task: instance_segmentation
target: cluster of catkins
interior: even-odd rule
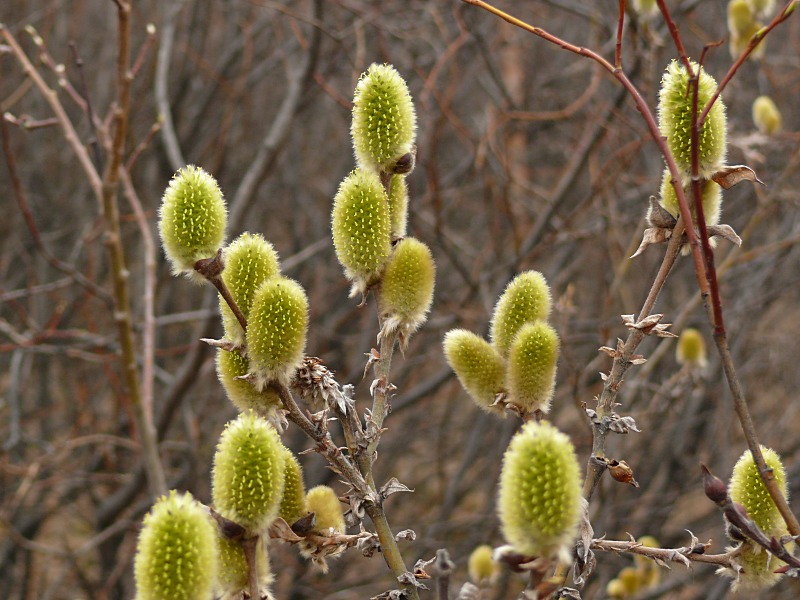
[[[341,504],[332,488],[319,485],[306,493],[300,463],[282,443],[275,425],[281,405],[280,393],[287,388],[304,357],[308,323],[308,299],[300,284],[282,275],[276,250],[259,234],[245,233],[225,247],[227,209],[218,183],[200,167],[188,166],[177,173],[165,192],[159,214],[160,239],[173,271],[198,282],[218,276],[245,319],[245,328],[224,299],[219,299],[225,338],[217,350],[217,373],[226,393],[242,414],[224,428],[216,451],[212,475],[213,512],[190,496],[173,491],[159,499],[145,518],[134,563],[138,600],[202,600],[214,597],[241,598],[250,591],[251,568],[246,559],[243,541],[256,540],[255,562],[260,596],[270,597],[271,578],[266,547],[269,526],[278,516],[291,525],[314,512],[313,533],[324,536],[345,533]],[[373,65],[361,79],[355,92],[352,132],[359,168],[346,178],[335,197],[333,212],[333,238],[336,252],[355,288],[363,292],[379,283],[383,334],[393,330],[404,340],[424,321],[433,297],[434,261],[426,245],[406,235],[408,192],[404,176],[413,168],[414,110],[405,83],[391,65]],[[301,552],[326,568],[312,543],[300,544]],[[216,261],[216,272],[198,267]]]
[[[730,0],[727,7],[728,27],[730,36],[729,45],[730,54],[733,59],[737,59],[747,47],[751,40],[764,26],[763,20],[769,17],[774,10],[775,0]],[[756,59],[763,58],[766,46],[766,41],[762,39],[755,48],[751,56]]]
[[[553,395],[559,347],[559,336],[547,321],[551,308],[551,296],[547,282],[540,272],[528,271],[517,276],[507,287],[496,304],[491,323],[491,343],[470,331],[459,328],[448,332],[444,339],[445,356],[465,390],[482,409],[503,411],[506,406],[526,419],[548,413]],[[575,535],[582,508],[580,470],[574,449],[568,437],[547,422],[530,420],[513,438],[505,455],[499,485],[498,508],[503,535],[513,551],[524,555],[551,558],[564,554]]]

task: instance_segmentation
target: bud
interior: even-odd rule
[[[377,171],[390,171],[398,159],[412,151],[416,127],[416,117],[412,100],[405,82],[393,66],[374,63],[360,79],[355,90],[351,131],[357,164],[362,168]]]
[[[429,248],[423,243],[409,236],[396,244],[388,261],[381,282],[380,310],[385,321],[384,330],[400,330],[404,335],[409,335],[425,321],[433,299],[435,272],[435,265]]]
[[[306,507],[308,511],[316,513],[316,524],[314,531],[327,534],[343,534],[346,529],[341,503],[332,488],[324,485],[320,485],[309,490],[306,496]]]
[[[510,347],[506,380],[511,402],[520,408],[523,414],[531,414],[537,410],[548,413],[555,386],[556,366],[559,354],[559,339],[555,330],[543,320],[532,323],[526,323],[519,329]]]
[[[774,102],[769,96],[759,96],[754,102],[752,108],[752,116],[754,124],[761,133],[767,135],[772,135],[780,132],[782,125],[782,116]]]
[[[543,275],[536,271],[527,271],[516,276],[508,285],[496,304],[492,318],[490,335],[494,346],[503,357],[507,357],[512,341],[519,330],[525,323],[541,320],[545,321],[549,316],[551,308],[551,299],[549,287]]]
[[[172,273],[176,275],[183,274],[197,282],[203,282],[204,278],[194,271],[194,264],[199,260],[213,257],[224,243],[227,215],[225,203],[220,189],[215,179],[201,168],[190,165],[177,172],[170,182],[163,196],[159,212],[159,230],[163,248],[171,264]]]
[[[530,556],[553,558],[559,555],[569,557],[567,549],[574,539],[581,514],[583,503],[581,492],[580,471],[574,449],[568,437],[547,422],[530,421],[513,437],[504,457],[500,480],[498,507],[503,535],[517,552]]]
[[[238,307],[247,320],[256,289],[265,281],[280,275],[278,256],[272,245],[260,235],[245,232],[225,249],[223,256],[225,266],[222,278]],[[224,300],[220,297],[220,309],[226,338],[238,345],[243,345],[245,341],[245,334],[233,313]]]
[[[284,448],[274,428],[263,419],[249,411],[241,414],[237,420],[228,423],[222,434],[215,454],[212,476],[212,494],[215,507],[222,516],[239,524],[251,535],[263,533],[277,515],[283,493],[284,479]]]
[[[707,226],[717,225],[720,221],[722,197],[722,187],[712,180],[707,180],[701,184],[703,212],[704,218]],[[669,170],[665,170],[662,179],[660,191],[661,197],[659,201],[662,207],[675,217],[679,217],[680,211],[676,193],[671,181],[671,176]],[[697,216],[691,186],[687,185],[683,189],[685,197],[693,218]]]
[[[650,19],[659,13],[659,9],[656,0],[633,0],[632,5],[633,11],[643,19]]]
[[[493,548],[488,545],[479,545],[471,553],[468,560],[468,571],[470,579],[477,585],[486,585],[492,582],[499,575],[500,569],[498,563],[493,560]]]
[[[217,541],[219,553],[219,566],[217,584],[217,593],[222,595],[222,598],[242,598],[242,592],[249,592],[249,568],[240,539],[228,539],[218,534]],[[260,538],[256,546],[256,565],[260,592],[262,597],[272,598],[269,587],[274,578],[270,568],[269,560],[265,540]]]
[[[354,282],[354,292],[364,292],[368,286],[374,283],[385,264],[391,251],[391,226],[388,199],[378,176],[374,173],[359,169],[350,173],[341,184],[334,200],[332,223],[333,240],[338,260],[344,266],[346,277]]]
[[[160,497],[144,520],[144,524],[139,537],[134,567],[137,590],[137,600],[211,600],[218,558],[215,542],[217,535],[213,524],[204,509],[195,502],[190,493],[180,494],[173,490],[166,496]]]
[[[444,338],[444,351],[447,362],[453,370],[462,386],[481,409],[489,411],[495,400],[497,394],[505,389],[505,365],[502,358],[492,345],[472,332],[464,329],[456,329],[448,332]]]
[[[308,324],[308,301],[304,290],[296,281],[282,277],[277,277],[266,281],[258,288],[254,296],[250,312],[246,338],[251,371],[254,375],[256,388],[262,390],[271,382],[287,384],[302,361],[305,347]]]
[[[689,91],[689,77],[684,65],[673,59],[662,78],[658,108],[659,126],[661,133],[666,137],[668,146],[679,168],[687,178],[691,175],[691,130],[693,93]],[[698,136],[698,158],[699,176],[704,179],[708,179],[724,165],[726,152],[726,119],[725,108],[721,98],[717,98],[709,113]],[[693,61],[692,68],[695,76],[699,75],[697,99],[697,116],[701,114],[717,89],[717,82]]]
[[[676,360],[681,365],[687,365],[694,367],[704,368],[707,364],[707,354],[705,342],[703,336],[697,329],[691,328],[686,328],[680,335],[676,349]]]
[[[389,182],[388,198],[389,206],[391,230],[391,238],[396,239],[405,237],[407,233],[408,207],[408,186],[405,176],[401,175],[393,175]]]
[[[247,375],[250,371],[249,360],[235,351],[229,351],[222,349],[217,350],[216,368],[218,377],[229,399],[241,412],[251,410],[262,416],[268,417],[282,406],[279,396],[275,391],[267,387],[263,391],[259,391],[248,381],[235,378]]]
[[[285,467],[284,470],[284,490],[279,511],[279,516],[285,520],[290,526],[307,514],[305,498],[306,495],[305,490],[301,465],[293,454],[288,448],[284,448]]]
[[[727,14],[728,30],[732,37],[749,39],[752,34],[752,27],[755,22],[755,18],[751,3],[747,0],[732,0],[728,3],[727,10]]]
[[[748,0],[750,5],[751,9],[756,16],[762,17],[767,17],[771,15],[774,9],[775,4],[775,0]]]

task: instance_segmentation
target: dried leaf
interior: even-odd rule
[[[644,230],[642,240],[637,250],[630,258],[634,258],[643,253],[646,248],[650,245],[664,243],[670,239],[672,234],[672,229],[653,227]]]
[[[620,417],[615,413],[613,413],[606,418],[609,420],[608,428],[612,431],[619,434],[627,434],[629,431],[640,432],[637,426],[634,418],[630,416]]]
[[[406,529],[399,532],[395,535],[395,541],[416,541],[416,533],[410,529]]]
[[[402,584],[410,584],[415,586],[416,588],[424,590],[428,590],[429,588],[418,580],[419,575],[412,574],[412,573],[407,571],[398,577],[397,581]]]
[[[560,590],[558,594],[557,599],[581,600],[580,591],[574,588],[567,588],[565,587]]]
[[[405,590],[389,590],[378,595],[370,598],[370,600],[407,600],[408,596]]]
[[[729,189],[734,186],[743,181],[749,181],[758,183],[764,185],[762,181],[758,179],[753,169],[745,165],[734,165],[726,167],[712,175],[712,179],[724,189]]]
[[[398,481],[396,477],[393,477],[385,483],[381,488],[379,492],[382,499],[385,499],[395,493],[402,492],[412,492],[414,491]]]
[[[650,204],[647,215],[648,217],[648,221],[652,228],[662,229],[666,229],[670,230],[674,228],[678,220],[660,204],[655,196],[650,196],[649,200]]]
[[[723,238],[740,247],[742,243],[742,239],[738,235],[732,227],[726,224],[722,224],[708,227],[709,237],[718,236]]]

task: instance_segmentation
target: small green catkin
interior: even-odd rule
[[[254,384],[257,390],[261,391],[270,383],[288,384],[303,359],[308,326],[308,301],[304,290],[296,281],[283,277],[275,277],[262,283],[255,293],[251,306],[246,337],[250,367],[255,379]]]
[[[500,570],[499,564],[493,558],[493,548],[489,545],[480,545],[473,549],[468,559],[468,572],[470,580],[475,584],[479,586],[485,586],[492,582],[499,574]]]
[[[255,291],[264,281],[280,275],[280,267],[277,253],[272,245],[259,234],[245,232],[225,248],[223,256],[225,267],[222,274],[222,278],[242,314],[247,320]],[[245,333],[227,303],[220,297],[220,309],[226,338],[237,345],[245,344]]]
[[[217,535],[216,528],[203,508],[195,501],[190,493],[180,494],[173,490],[166,496],[160,497],[144,520],[144,524],[139,537],[134,565],[134,572],[137,590],[136,600],[210,600],[212,597],[218,561],[217,548],[215,542]]]
[[[398,159],[412,150],[416,131],[416,116],[412,100],[405,81],[393,66],[374,63],[360,79],[355,90],[352,117],[351,130],[356,160],[361,168],[378,172],[391,170]]]
[[[282,406],[278,394],[268,387],[259,392],[249,381],[235,378],[247,375],[250,371],[249,360],[235,351],[228,351],[221,348],[217,350],[216,369],[218,377],[229,399],[241,411],[252,410],[261,416],[268,417],[272,415]]]
[[[308,513],[306,506],[306,495],[303,477],[302,468],[298,460],[288,448],[284,448],[285,465],[284,474],[285,479],[283,496],[280,504],[279,515],[287,524],[291,525]]]
[[[481,409],[486,411],[497,410],[492,407],[497,395],[505,389],[505,364],[503,359],[494,347],[481,337],[470,331],[463,329],[455,329],[450,331],[445,335],[443,343],[445,357],[448,363],[453,370],[462,386]]]
[[[532,323],[527,323],[521,327],[514,338],[509,352],[506,381],[510,402],[516,405],[523,414],[530,414],[538,410],[545,414],[549,412],[555,386],[556,368],[560,345],[559,338],[554,328],[542,320]]]
[[[284,448],[274,428],[265,420],[248,410],[226,425],[216,450],[212,475],[212,494],[215,508],[222,516],[239,524],[251,535],[263,533],[278,513],[283,494],[285,457]]]
[[[380,310],[386,323],[385,328],[389,330],[399,330],[405,335],[412,333],[425,321],[433,299],[435,272],[435,265],[430,249],[425,244],[414,238],[408,236],[396,244],[386,265],[381,282]]]
[[[500,297],[495,307],[490,329],[490,335],[494,346],[503,357],[507,357],[513,339],[517,332],[525,323],[541,320],[548,320],[551,308],[551,296],[549,287],[543,275],[536,271],[526,271],[516,276],[508,285]]]
[[[750,451],[746,450],[739,459],[734,467],[729,486],[729,493],[732,500],[742,505],[755,524],[769,537],[779,538],[788,533],[785,523],[761,478]],[[766,589],[779,581],[782,576],[773,572],[784,563],[753,542],[747,540],[742,543],[741,551],[737,559],[743,569],[733,584],[734,589],[753,591]],[[774,478],[782,495],[788,499],[785,470],[779,456],[774,450],[761,446],[762,455],[767,466],[772,469]]]
[[[388,198],[390,217],[390,222],[391,238],[393,240],[405,237],[407,233],[408,209],[408,203],[409,199],[408,190],[408,186],[405,175],[399,174],[393,174],[389,181]]]
[[[177,172],[170,182],[163,196],[159,212],[159,231],[164,251],[171,265],[173,275],[183,274],[196,282],[202,283],[206,280],[193,269],[198,260],[214,257],[224,242],[227,219],[227,209],[220,189],[215,179],[200,167],[189,165]]]
[[[658,112],[659,128],[678,166],[687,181],[691,176],[691,124],[693,95],[689,90],[689,76],[685,66],[674,59],[668,66],[662,78],[659,94]],[[698,173],[701,178],[709,179],[724,166],[727,147],[726,137],[727,131],[725,107],[720,97],[716,99],[699,133],[698,142]],[[698,116],[701,114],[717,89],[717,83],[705,70],[692,61],[691,66],[695,75],[699,72],[699,79],[697,97]]]
[[[528,421],[512,439],[504,456],[499,488],[498,509],[503,536],[516,552],[526,555],[550,558],[567,554],[567,548],[575,537],[582,509],[580,470],[573,446],[568,437],[546,421]]]
[[[773,135],[780,132],[782,125],[782,118],[781,114],[773,100],[768,96],[759,96],[754,102],[752,108],[752,118],[756,127],[762,134],[769,135]]]
[[[314,531],[327,534],[343,534],[346,529],[344,517],[342,509],[342,505],[333,489],[328,486],[322,485],[318,485],[307,492],[306,497],[306,507],[309,512],[314,512],[316,516],[316,524]]]
[[[232,600],[242,598],[241,592],[249,592],[249,569],[243,548],[240,539],[229,539],[217,534],[217,543],[219,555],[219,566],[217,582],[217,594],[223,598]],[[272,597],[269,588],[274,578],[271,571],[265,539],[260,539],[256,546],[256,563],[259,587],[262,596]]]
[[[633,0],[632,7],[635,13],[641,17],[647,19],[652,18],[659,13],[659,9],[656,0]]]
[[[388,198],[377,174],[361,169],[357,169],[349,174],[342,182],[335,196],[332,217],[332,235],[337,258],[344,268],[346,277],[354,283],[353,293],[364,292],[368,286],[375,282],[389,257],[391,250],[391,227]]]
[[[719,224],[721,216],[722,194],[722,187],[712,180],[702,182],[702,197],[703,213],[706,224],[710,226]],[[675,189],[672,184],[669,170],[665,169],[662,178],[660,190],[660,205],[676,218],[680,215],[680,210]],[[685,197],[693,218],[696,214],[694,200],[690,185],[683,188]]]
[[[681,333],[678,340],[676,348],[676,360],[681,365],[687,365],[691,367],[697,367],[704,368],[707,364],[707,353],[705,341],[701,332],[694,328],[686,328]]]

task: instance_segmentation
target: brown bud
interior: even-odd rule
[[[390,171],[395,174],[408,174],[414,169],[416,158],[416,146],[413,146],[411,151],[401,156]]]
[[[608,468],[611,475],[616,481],[629,484],[638,489],[639,485],[633,477],[633,472],[630,466],[624,461],[608,460],[607,463]]]
[[[723,481],[712,474],[705,465],[700,465],[703,473],[703,481],[704,491],[707,497],[718,505],[721,505],[725,503],[727,499],[727,487]]]

